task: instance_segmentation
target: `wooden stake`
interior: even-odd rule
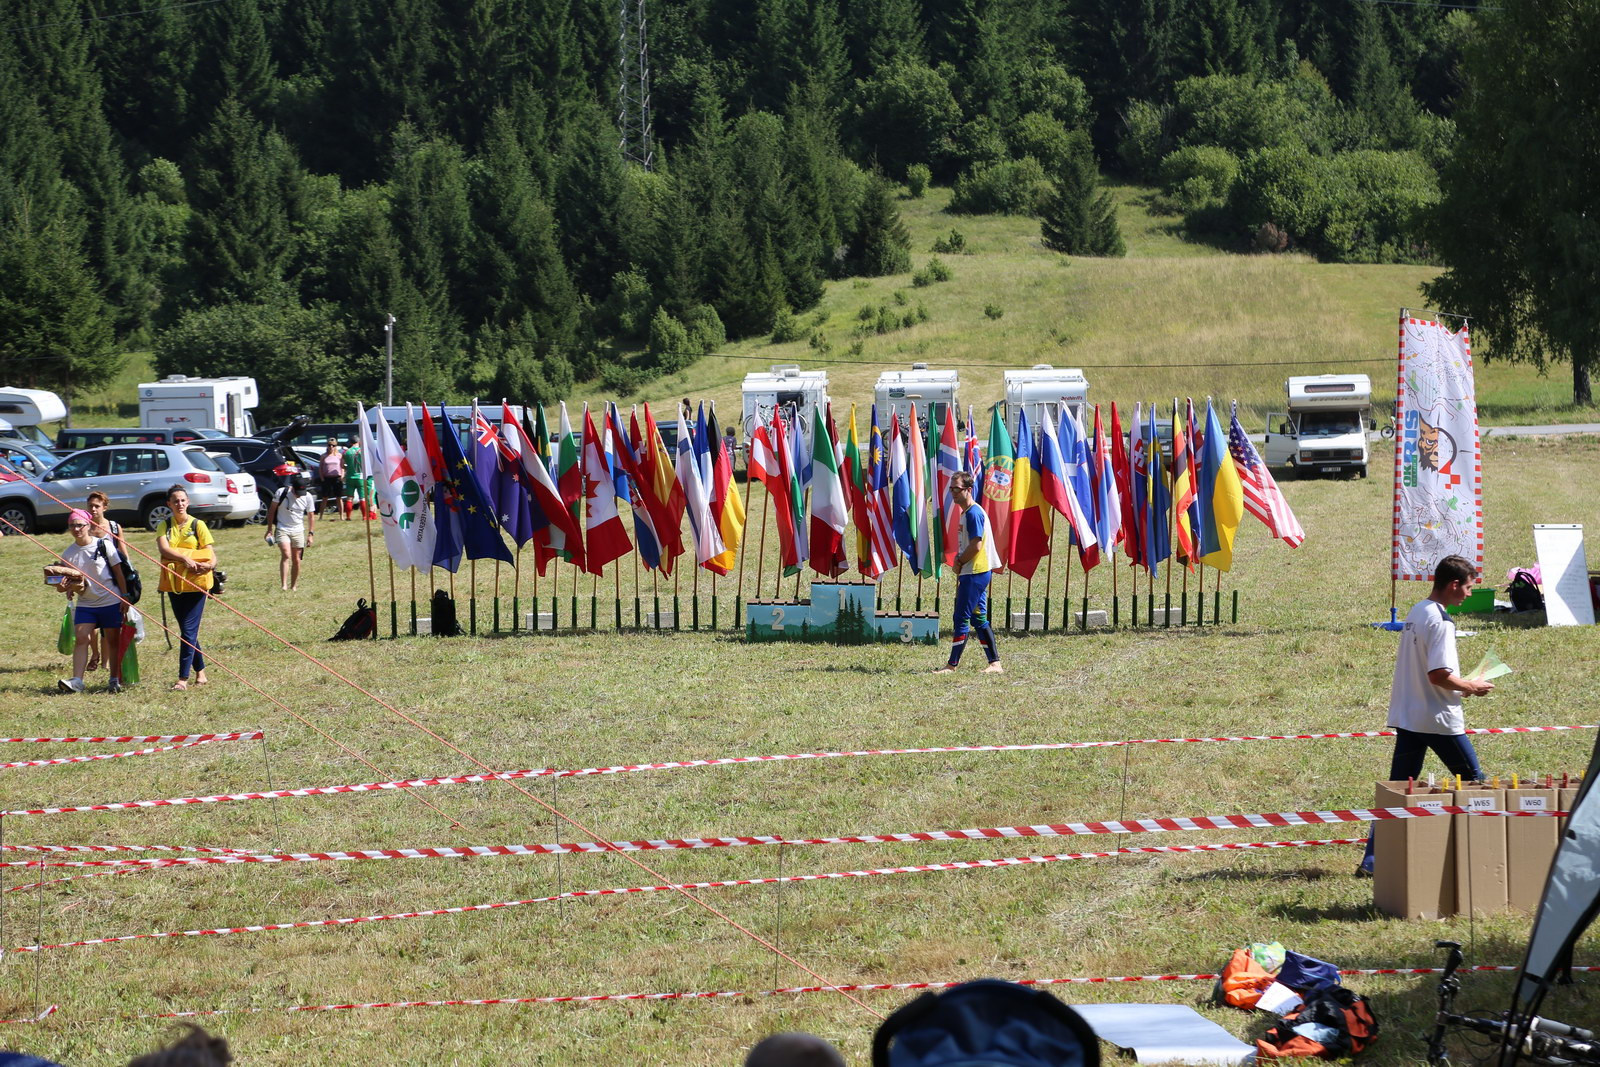
[[[366,532],[367,551],[369,564],[369,594],[371,598],[370,602],[376,614],[376,595],[375,564],[372,546],[372,531],[370,522],[363,521]],[[377,628],[375,624],[373,638],[377,640]]]

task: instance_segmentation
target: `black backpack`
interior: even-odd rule
[[[1517,568],[1510,573],[1507,592],[1514,611],[1519,612],[1545,608],[1544,598],[1532,572],[1523,568]]]
[[[376,630],[377,621],[375,609],[368,606],[365,598],[359,598],[357,607],[347,618],[329,641],[339,641],[360,640],[372,637]]]
[[[926,993],[897,1010],[882,1023],[873,1039],[872,1067],[1083,1067],[1099,1067],[1100,1041],[1080,1015],[1049,992],[995,979],[983,979],[965,983],[938,994]]]
[[[456,606],[451,596],[445,590],[439,589],[434,592],[431,603],[431,632],[433,636],[448,637],[461,635],[462,631],[457,620]]]
[[[119,566],[123,574],[126,587],[126,600],[131,605],[137,604],[142,596],[142,579],[128,559],[120,559]],[[106,538],[100,538],[95,553],[110,566],[109,555],[106,549]],[[119,533],[119,528],[113,524],[113,534]]]

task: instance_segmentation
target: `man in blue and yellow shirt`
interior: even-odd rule
[[[951,673],[957,668],[970,632],[975,632],[988,660],[985,673],[1003,673],[987,614],[987,600],[991,574],[998,560],[989,530],[988,516],[973,498],[974,479],[971,474],[963,472],[955,475],[951,483],[951,491],[956,507],[961,512],[959,552],[956,558],[958,573],[952,647],[947,664],[937,669],[934,673]]]

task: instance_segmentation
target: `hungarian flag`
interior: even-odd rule
[[[583,493],[586,503],[586,546],[583,568],[587,573],[602,575],[605,565],[628,553],[632,547],[617,509],[614,475],[604,456],[602,439],[596,430],[589,408],[585,404],[582,470]]]
[[[1011,499],[1010,534],[1010,567],[1020,576],[1031,580],[1040,561],[1050,553],[1051,518],[1041,490],[1041,472],[1033,436],[1024,408],[1019,411],[1019,417]]]
[[[813,438],[809,545],[810,551],[809,561],[812,569],[826,577],[835,577],[849,569],[844,546],[844,532],[847,521],[847,511],[835,447],[821,409],[813,408]]]
[[[983,508],[989,521],[992,542],[1003,566],[1010,567],[1011,525],[1011,513],[1016,459],[1011,437],[997,404],[993,409],[988,444],[988,452],[983,471]]]

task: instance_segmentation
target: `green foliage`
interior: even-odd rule
[[[985,316],[992,320],[999,320],[1004,314],[1004,310],[997,305],[991,303],[985,305],[984,312]]]
[[[803,326],[786,306],[781,306],[776,314],[771,337],[772,344],[781,344],[800,340],[805,334]]]
[[[931,172],[927,164],[913,163],[907,169],[907,177],[906,181],[909,198],[914,199],[920,199],[925,195],[927,188],[931,181]]]
[[[685,315],[684,322],[692,347],[703,355],[712,355],[728,343],[725,328],[714,307],[703,303],[692,306]]]
[[[651,319],[646,357],[647,365],[665,374],[675,373],[690,365],[697,354],[692,347],[688,332],[682,324],[663,308],[658,308]]]
[[[923,63],[907,60],[887,66],[861,86],[853,128],[863,156],[872,159],[890,175],[904,175],[910,165],[921,162],[930,166],[935,175],[949,175],[955,156],[955,136],[963,115],[946,79]]]
[[[59,220],[37,224],[26,210],[19,210],[0,226],[0,377],[9,382],[71,394],[74,389],[88,389],[112,379],[122,362],[114,351],[110,319],[94,279],[69,229]]]
[[[1058,119],[1040,112],[1029,112],[1021,117],[1014,127],[1011,138],[1015,153],[1022,157],[1030,157],[1038,161],[1046,173],[1057,173],[1070,153],[1070,126]]]
[[[910,235],[893,202],[891,188],[885,179],[875,176],[870,181],[860,207],[856,228],[851,241],[852,259],[857,273],[871,277],[905,272],[910,266]]]
[[[1046,173],[1039,161],[1030,156],[1022,159],[976,164],[957,179],[948,210],[954,213],[1029,215],[1036,214],[1049,189]]]
[[[618,337],[631,340],[642,339],[647,333],[654,304],[654,296],[647,278],[636,269],[615,274],[604,312],[608,325]]]
[[[236,302],[187,312],[157,337],[153,352],[155,374],[249,375],[278,384],[274,392],[262,395],[256,418],[266,425],[279,424],[305,412],[316,419],[348,416],[358,399],[357,369],[346,355],[344,329],[333,310],[326,306],[303,308],[279,302],[257,303]],[[376,349],[367,354],[366,374],[382,379],[382,353]]]
[[[1449,269],[1424,289],[1439,308],[1472,316],[1474,329],[1489,337],[1493,357],[1533,363],[1541,368],[1553,360],[1572,365],[1574,403],[1593,404],[1591,377],[1600,360],[1594,325],[1600,317],[1600,217],[1595,213],[1594,176],[1600,169],[1600,108],[1595,79],[1595,57],[1600,54],[1600,10],[1593,5],[1511,4],[1483,20],[1481,34],[1468,45],[1462,66],[1471,86],[1456,117],[1458,140],[1442,179],[1442,195],[1426,227],[1435,252]]]
[[[1127,107],[1123,115],[1123,125],[1117,148],[1122,164],[1133,175],[1144,178],[1154,177],[1161,159],[1172,149],[1172,138],[1168,129],[1171,119],[1171,109],[1143,100],[1134,100]]]
[[[965,238],[959,230],[951,229],[949,234],[935,239],[931,247],[932,252],[942,254],[965,254],[966,250]]]
[[[1238,159],[1224,148],[1211,146],[1187,146],[1171,153],[1161,161],[1159,173],[1163,193],[1182,213],[1219,206],[1225,201],[1239,170]]]
[[[1110,194],[1100,190],[1098,173],[1087,135],[1080,131],[1073,135],[1071,153],[1065,166],[1057,176],[1055,190],[1045,203],[1041,216],[1041,238],[1046,247],[1065,254],[1095,256],[1122,256],[1125,250]]]

